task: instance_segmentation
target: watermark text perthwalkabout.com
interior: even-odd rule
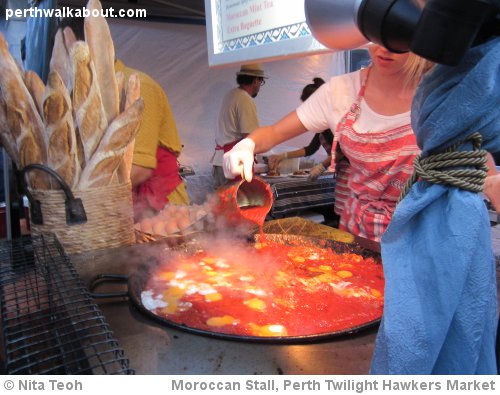
[[[50,8],[46,9],[35,7],[29,7],[31,8],[19,9],[6,9],[5,12],[7,22],[11,18],[27,18],[54,17],[58,18],[85,17],[95,17],[102,16],[106,18],[146,18],[147,14],[146,9],[116,9],[112,7],[107,8],[90,10],[84,7],[80,8],[60,7],[62,8]]]

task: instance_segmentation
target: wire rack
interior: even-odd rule
[[[34,238],[26,237],[10,241],[0,241],[0,342],[2,346],[0,373],[13,374],[133,374],[128,361],[101,313],[55,236],[48,235]]]

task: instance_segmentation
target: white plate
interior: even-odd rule
[[[286,178],[290,176],[290,174],[271,175],[267,175],[267,173],[262,173],[258,175],[260,176],[260,177],[272,179],[273,178]]]

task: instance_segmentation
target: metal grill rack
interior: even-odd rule
[[[115,339],[98,307],[94,302],[75,269],[54,236],[49,235],[35,238],[27,237],[14,240],[0,242],[0,342],[2,349],[0,373],[11,374],[134,374],[133,370],[129,368],[129,362]]]

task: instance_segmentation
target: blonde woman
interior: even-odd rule
[[[429,62],[412,54],[395,54],[378,45],[370,45],[369,50],[372,63],[368,68],[344,75],[333,77],[298,108],[273,125],[256,129],[224,156],[224,170],[227,177],[234,177],[243,171],[247,180],[252,178],[253,153],[261,153],[284,141],[310,130],[320,131],[330,128],[334,133],[334,143],[332,149],[332,169],[337,171],[336,200],[336,211],[340,216],[340,229],[379,242],[391,218],[401,191],[413,170],[413,159],[420,152],[410,124],[410,108],[415,90],[422,76],[432,66]],[[336,152],[337,144],[348,161],[335,169]]]

